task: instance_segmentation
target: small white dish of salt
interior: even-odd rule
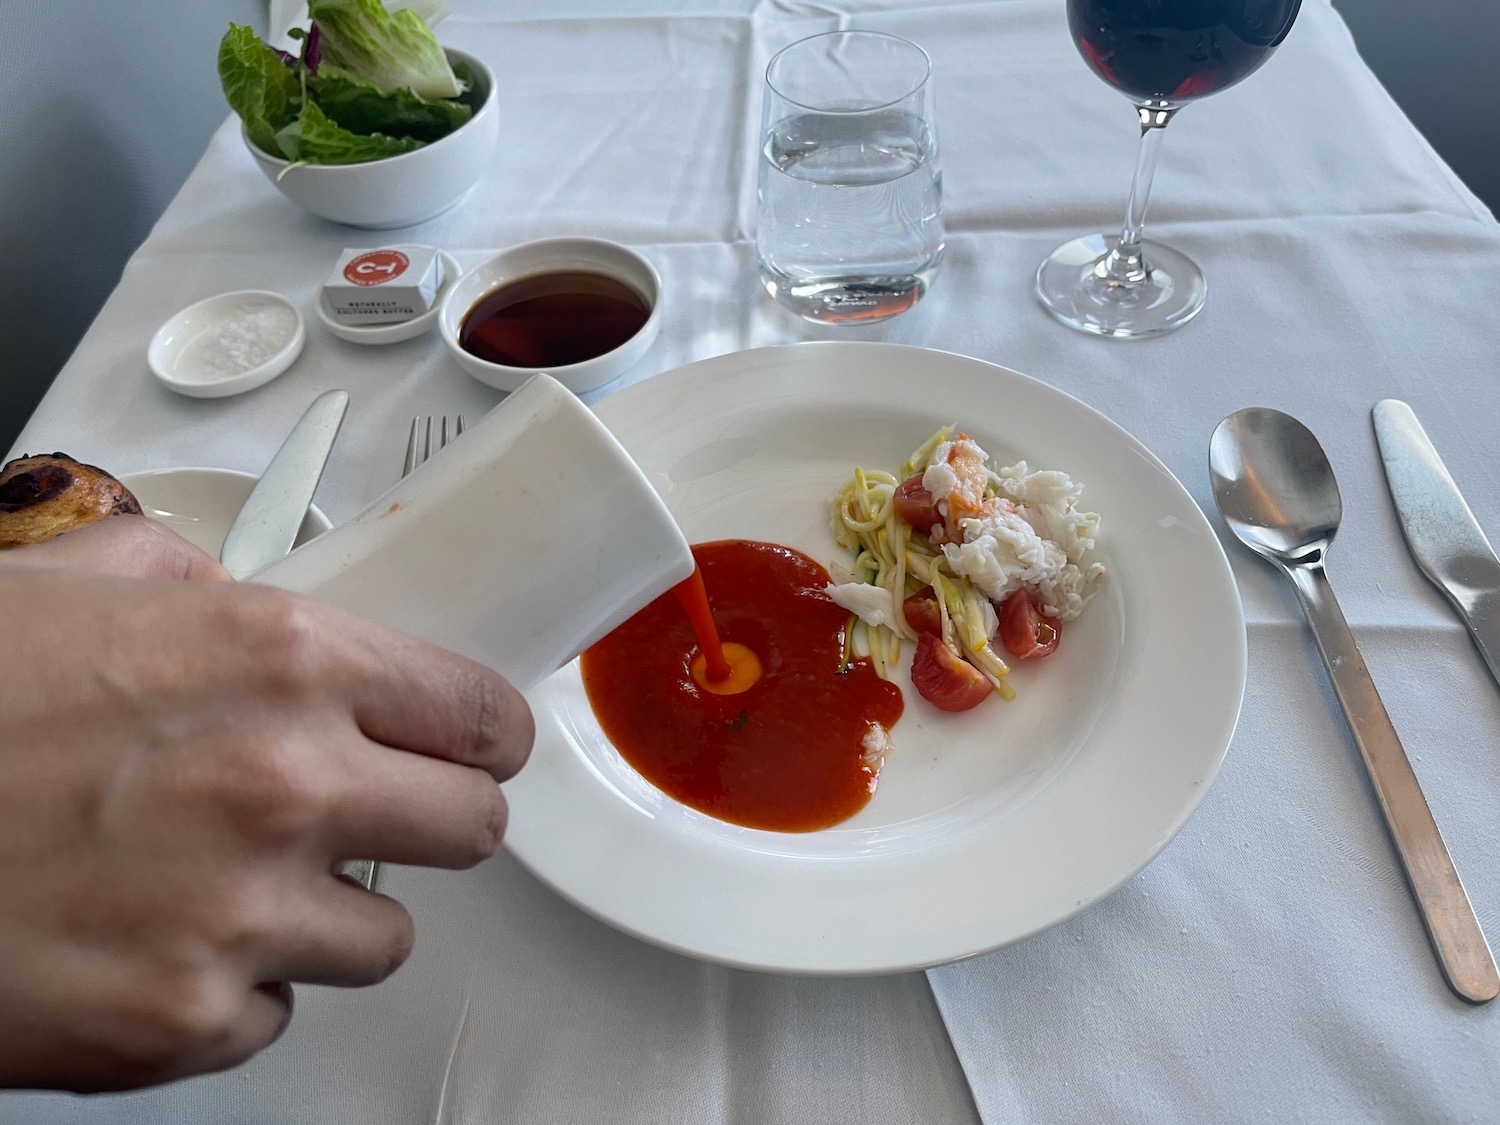
[[[159,329],[148,347],[148,364],[155,377],[172,390],[189,397],[210,398],[239,394],[260,387],[285,371],[301,353],[306,339],[303,316],[287,298],[273,291],[247,290],[224,293],[198,302],[177,313]]]

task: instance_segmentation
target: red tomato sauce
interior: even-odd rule
[[[695,567],[694,574],[673,588],[672,593],[688,617],[701,651],[704,655],[708,680],[716,682],[726,680],[732,671],[726,658],[707,595],[701,567]]]
[[[847,614],[822,591],[830,580],[826,569],[797,551],[773,544],[733,540],[696,545],[693,549],[721,637],[752,649],[763,665],[763,676],[742,694],[715,695],[698,686],[689,670],[697,645],[692,624],[674,594],[663,595],[582,655],[584,687],[605,734],[637,772],[673,798],[720,819],[749,827],[792,832],[818,830],[848,818],[866,804],[877,782],[861,745],[873,722],[889,729],[903,712],[900,688],[879,678],[868,661],[855,661],[839,672]]]

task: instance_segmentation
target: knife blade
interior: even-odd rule
[[[1500,561],[1408,403],[1387,399],[1375,404],[1372,417],[1389,487],[1411,553],[1424,575],[1446,595],[1464,622],[1493,677],[1500,683]]]
[[[238,514],[221,547],[220,562],[235,579],[242,579],[290,552],[308,510],[347,409],[349,398],[347,391],[333,389],[316,398],[286,438]]]

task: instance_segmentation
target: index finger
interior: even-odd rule
[[[366,737],[386,745],[484,769],[498,781],[508,780],[525,764],[534,740],[534,722],[527,700],[507,680],[482,664],[425,641],[363,621],[357,642],[365,672],[351,684],[351,701],[357,723]]]
[[[141,515],[121,514],[69,531],[43,543],[13,549],[0,555],[4,562],[25,567],[87,570],[95,574],[134,578],[166,578],[188,580],[228,580],[229,576],[216,560],[162,524]]]

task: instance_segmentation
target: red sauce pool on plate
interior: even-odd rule
[[[760,661],[761,675],[745,691],[720,695],[699,685],[690,668],[699,651],[692,624],[676,596],[665,594],[586,652],[581,660],[584,685],[603,731],[628,762],[650,782],[684,804],[737,825],[781,831],[811,831],[838,823],[863,808],[875,786],[875,772],[866,760],[863,743],[872,723],[889,729],[903,713],[900,689],[878,677],[867,661],[855,661],[841,674],[843,631],[849,615],[822,592],[830,577],[821,565],[788,547],[733,539],[693,547],[721,637],[750,649]]]

